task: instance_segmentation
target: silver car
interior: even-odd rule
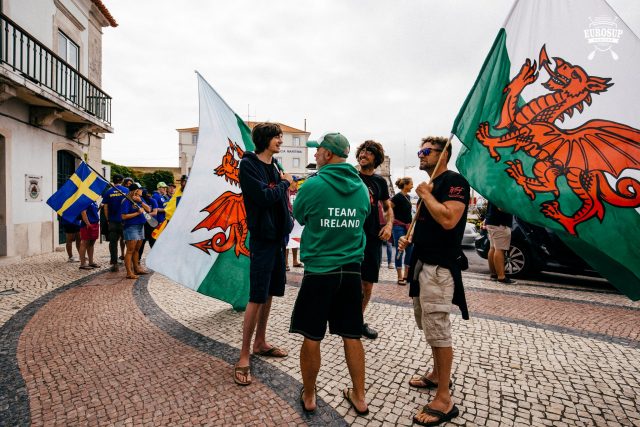
[[[462,246],[475,246],[475,240],[478,235],[477,228],[475,224],[467,222],[466,224],[462,241]]]

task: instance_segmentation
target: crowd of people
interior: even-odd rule
[[[303,227],[299,253],[294,251],[293,266],[304,267],[304,275],[291,315],[290,332],[304,336],[299,356],[303,385],[298,398],[303,410],[311,415],[317,408],[317,377],[321,366],[320,347],[328,326],[331,334],[342,336],[352,387],[343,390],[343,396],[358,415],[367,415],[365,356],[361,338],[376,339],[379,333],[364,320],[374,285],[378,282],[383,249],[393,245],[395,258],[387,251],[388,267],[397,269],[397,285],[409,285],[409,295],[413,300],[415,321],[431,349],[433,365],[426,373],[413,375],[409,381],[410,387],[436,389],[436,396],[418,411],[412,420],[419,425],[438,425],[459,415],[450,393],[453,356],[450,313],[453,304],[458,306],[464,319],[469,319],[461,273],[467,261],[461,249],[470,196],[470,187],[465,178],[447,167],[452,148],[446,137],[427,137],[422,139],[418,153],[420,168],[430,177],[414,189],[420,199],[414,217],[409,194],[415,185],[410,177],[400,178],[394,183],[400,192],[391,197],[385,179],[374,172],[384,161],[384,148],[380,142],[366,140],[356,148],[357,167],[346,162],[351,149],[349,141],[339,133],[327,133],[319,141],[308,141],[307,146],[316,148],[315,158],[318,171],[297,188],[295,178],[278,167],[274,155],[280,152],[283,134],[278,124],[258,123],[251,133],[256,152],[246,151],[239,167],[239,176],[249,232],[250,266],[250,292],[244,318],[240,356],[233,370],[233,379],[240,386],[252,384],[250,353],[270,357],[287,357],[289,351],[267,341],[267,326],[273,297],[283,297],[289,268],[287,243],[295,222]],[[104,218],[104,233],[108,235],[111,271],[117,272],[119,262],[124,261],[127,279],[136,279],[147,272],[140,263],[146,241],[153,248],[155,223],[164,224],[168,201],[175,195],[177,203],[188,178],[181,177],[179,192],[174,185],[159,182],[153,195],[129,178],[116,174],[110,187],[104,194],[101,207],[94,202],[72,223],[62,220],[69,262],[75,262],[72,251],[74,242],[79,252],[80,270],[97,268],[94,258],[94,245],[99,235],[101,208]],[[508,249],[511,217],[490,203],[486,220],[491,243],[489,258],[492,279],[504,283],[512,283],[504,271],[504,250]]]
[[[60,222],[66,237],[66,250],[69,262],[80,262],[79,269],[88,270],[101,267],[94,261],[94,245],[101,232],[109,242],[111,272],[119,272],[119,262],[124,262],[127,279],[137,279],[139,275],[148,273],[140,264],[145,244],[153,247],[155,240],[153,233],[156,223],[162,224],[165,219],[167,204],[177,191],[174,183],[158,182],[153,194],[129,177],[124,177],[119,174],[113,174],[112,183],[102,195],[102,203],[99,205],[95,202],[82,212],[73,223],[61,218]],[[183,191],[187,181],[187,176],[183,175],[180,180],[180,187]],[[73,255],[73,246],[74,242],[78,252],[78,260]]]
[[[461,175],[446,168],[452,152],[447,138],[429,137],[422,139],[419,153],[420,167],[431,179],[415,187],[420,200],[415,219],[411,217],[411,204],[408,195],[414,185],[410,178],[401,178],[396,183],[400,192],[390,199],[386,181],[374,172],[384,159],[384,149],[379,142],[367,140],[357,147],[356,154],[359,169],[346,162],[351,146],[341,133],[330,133],[306,145],[317,148],[315,156],[318,171],[299,188],[292,208],[293,218],[303,227],[299,258],[304,265],[304,276],[292,311],[290,332],[302,335],[304,339],[299,354],[303,385],[298,398],[303,410],[311,415],[317,408],[317,376],[321,366],[320,347],[328,326],[331,333],[342,337],[347,365],[353,386],[344,390],[342,395],[359,416],[369,413],[365,387],[365,358],[361,338],[376,339],[379,333],[363,320],[374,285],[378,281],[383,247],[391,238],[396,248],[395,266],[399,285],[409,284],[417,327],[422,330],[433,355],[433,367],[426,373],[414,376],[409,382],[412,387],[437,389],[435,398],[418,411],[412,421],[421,425],[437,425],[458,416],[459,411],[451,399],[450,388],[453,356],[450,315],[452,304],[459,305],[463,318],[468,319],[461,272],[466,262],[461,247],[470,195],[469,183]],[[250,349],[255,354],[273,357],[287,357],[289,351],[267,341],[266,333],[272,298],[284,295],[286,279],[285,241],[293,226],[288,205],[289,190],[294,178],[277,167],[274,155],[280,152],[283,132],[276,123],[259,123],[251,131],[256,152],[246,152],[240,164],[240,181],[250,234],[250,296],[244,318],[240,356],[233,370],[233,379],[239,386],[251,385]]]

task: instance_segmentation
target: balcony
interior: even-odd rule
[[[83,76],[65,61],[4,15],[0,13],[0,65],[6,67],[11,71],[29,81],[35,89],[49,89],[36,91],[36,95],[44,96],[57,107],[75,107],[79,112],[79,117],[71,121],[82,122],[83,115],[107,132],[111,132],[111,97]],[[46,101],[39,106],[51,106]]]

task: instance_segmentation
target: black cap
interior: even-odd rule
[[[186,175],[182,175],[180,179],[180,181],[184,181],[188,180],[188,176]]]

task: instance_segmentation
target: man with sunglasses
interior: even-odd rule
[[[382,255],[382,243],[388,241],[392,234],[393,216],[393,211],[391,207],[388,186],[384,178],[374,173],[375,169],[384,162],[384,150],[381,144],[372,140],[368,140],[359,146],[356,152],[356,158],[360,168],[359,175],[368,190],[371,210],[364,223],[364,230],[366,238],[366,244],[361,268],[363,297],[362,304],[362,310],[364,314],[372,293],[373,284],[378,282],[378,278]],[[370,339],[377,339],[378,333],[364,322],[362,335]],[[381,226],[379,218],[379,203],[381,202],[386,222],[385,226]]]
[[[421,199],[412,240],[414,245],[410,273],[411,282],[410,295],[413,299],[414,313],[418,328],[422,330],[433,354],[433,369],[422,376],[416,375],[408,382],[412,387],[437,389],[435,397],[413,419],[415,423],[422,425],[437,425],[458,416],[459,411],[452,401],[449,389],[453,356],[450,315],[452,304],[459,305],[464,320],[468,318],[461,273],[463,256],[461,246],[465,227],[470,191],[469,184],[463,176],[446,168],[451,155],[451,147],[446,138],[438,137],[427,137],[422,140],[421,150],[417,153],[420,159],[420,169],[426,171],[431,177],[431,183],[422,182],[415,190]],[[409,242],[407,235],[399,238],[399,249],[404,249]]]

